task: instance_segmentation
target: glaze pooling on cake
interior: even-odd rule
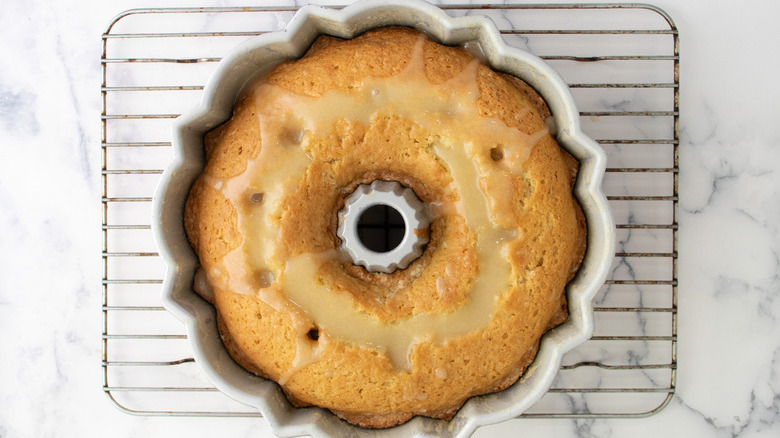
[[[258,138],[237,148],[245,156],[234,167],[209,165],[188,199],[188,231],[215,292],[215,302],[228,349],[244,367],[281,383],[293,402],[326,406],[354,422],[369,426],[393,425],[415,414],[449,417],[468,396],[497,390],[514,381],[532,359],[540,334],[562,320],[563,286],[582,256],[582,221],[571,195],[570,162],[551,140],[543,118],[531,103],[498,105],[494,115],[486,103],[522,96],[462,49],[442,47],[407,29],[382,29],[344,43],[324,38],[298,63],[285,64],[252,86],[237,106],[234,118],[206,140],[210,157],[236,145],[229,131],[255,120]],[[422,258],[397,275],[362,273],[338,259],[331,225],[321,217],[337,210],[347,187],[391,174],[413,189],[437,214],[431,229],[431,243]],[[536,229],[526,223],[525,203],[533,201],[539,190],[568,195],[568,200],[555,201],[568,210],[532,216],[535,221],[562,221],[573,234],[556,252],[564,272],[543,275],[556,277],[549,291],[524,290],[538,264],[553,255],[536,254],[529,240],[539,239]],[[220,252],[199,247],[207,233],[198,204],[206,199],[227,200],[226,222],[239,233],[221,232],[219,238],[230,250]],[[475,367],[479,351],[447,359],[478,338],[500,346],[523,334],[529,336],[515,353]],[[339,386],[344,394],[323,394],[323,386],[344,382],[343,361],[351,356],[360,367],[358,384],[383,397],[366,402],[362,389],[349,401],[353,385]],[[533,181],[525,165],[531,154],[551,156],[555,183]],[[399,60],[403,55],[381,55],[382,45],[407,52],[400,67],[380,65],[384,75],[367,66],[371,59]],[[471,388],[446,389],[450,379],[460,382],[473,369],[482,370]],[[359,49],[367,44],[366,54],[358,53],[355,63],[344,63],[340,52]],[[280,322],[280,335],[260,330],[269,318]],[[506,321],[523,322],[526,326],[502,328]],[[309,76],[326,85],[302,84]],[[305,62],[310,69],[307,75],[295,70]],[[536,309],[536,314],[517,317],[526,308]],[[388,388],[394,388],[396,397],[387,399]],[[262,202],[250,201],[262,192]],[[545,152],[535,152],[540,141]],[[316,329],[316,341],[308,335]]]

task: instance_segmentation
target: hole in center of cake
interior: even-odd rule
[[[391,251],[399,246],[402,241],[406,231],[406,225],[400,212],[391,206],[382,204],[378,204],[368,208],[364,211],[358,220],[357,228],[359,240],[369,249],[376,252],[383,253]]]
[[[340,240],[339,247],[348,260],[354,264],[362,266],[369,272],[392,273],[398,269],[405,269],[422,254],[429,238],[428,233],[430,222],[424,205],[412,190],[399,182],[378,179],[368,184],[361,184],[344,200],[344,207],[337,214],[337,235]]]

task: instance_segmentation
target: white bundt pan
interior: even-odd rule
[[[205,87],[201,104],[175,121],[173,132],[174,160],[163,174],[153,202],[153,230],[160,254],[167,264],[162,296],[163,305],[185,324],[196,362],[211,382],[221,391],[235,400],[257,408],[279,436],[375,436],[380,437],[425,436],[468,437],[480,426],[504,421],[520,415],[545,394],[557,374],[563,354],[589,339],[593,330],[592,299],[605,280],[614,252],[614,223],[601,187],[606,161],[604,150],[581,132],[578,113],[569,90],[559,75],[536,56],[506,44],[492,21],[482,15],[453,18],[431,4],[413,0],[398,0],[391,3],[379,0],[365,0],[339,10],[310,6],[302,7],[284,31],[261,35],[239,46],[221,61]],[[588,229],[588,247],[583,264],[567,291],[570,316],[566,322],[545,334],[535,360],[518,382],[503,391],[470,399],[450,422],[418,417],[400,426],[383,430],[368,430],[352,426],[322,408],[293,408],[277,384],[250,374],[230,358],[219,336],[214,307],[193,291],[193,277],[199,262],[186,238],[183,223],[184,204],[190,187],[205,165],[203,139],[205,133],[230,118],[238,94],[248,79],[269,71],[282,62],[301,57],[319,35],[326,34],[349,39],[371,29],[392,25],[413,27],[446,45],[458,45],[478,40],[492,68],[522,78],[540,93],[550,108],[557,126],[556,139],[581,162],[575,193],[585,213]]]

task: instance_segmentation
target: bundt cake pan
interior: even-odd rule
[[[603,149],[582,133],[573,99],[563,80],[538,57],[505,43],[493,22],[482,16],[451,17],[433,5],[416,0],[365,0],[339,10],[310,6],[302,7],[284,31],[265,34],[252,39],[239,46],[221,61],[205,87],[201,104],[178,118],[173,125],[173,160],[163,174],[153,202],[153,230],[160,254],[167,264],[162,296],[164,306],[184,323],[196,362],[207,377],[218,389],[235,400],[257,408],[279,436],[348,436],[470,436],[479,426],[500,422],[518,416],[544,395],[553,382],[565,353],[588,339],[593,331],[592,298],[605,280],[614,252],[614,223],[601,187],[606,161]],[[519,77],[536,89],[546,101],[554,117],[558,142],[580,161],[580,167],[575,192],[585,214],[588,228],[587,251],[581,268],[567,289],[570,318],[544,336],[535,360],[517,383],[501,392],[470,399],[450,421],[418,417],[400,426],[383,430],[366,430],[350,425],[322,408],[293,408],[277,384],[253,375],[234,362],[223,345],[217,329],[215,308],[193,291],[193,279],[198,260],[186,237],[183,224],[184,205],[190,187],[205,165],[203,134],[230,118],[238,93],[249,79],[270,70],[282,62],[300,57],[321,33],[349,39],[370,29],[392,25],[414,27],[443,44],[456,45],[478,41],[491,67]]]

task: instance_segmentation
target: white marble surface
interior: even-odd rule
[[[100,139],[100,36],[107,22],[121,10],[151,5],[142,1],[103,2],[95,0],[55,2],[10,0],[0,3],[0,267],[0,437],[77,436],[155,437],[160,436],[272,436],[268,425],[260,419],[134,417],[120,412],[109,403],[101,390]],[[668,408],[646,419],[550,420],[516,420],[478,430],[477,436],[513,435],[563,437],[748,436],[780,436],[780,183],[779,62],[780,32],[775,27],[780,5],[769,1],[742,2],[739,6],[722,2],[661,0],[654,2],[671,14],[680,30],[682,61],[681,71],[679,287],[679,364],[677,393]],[[190,5],[232,5],[237,3],[194,1]],[[178,4],[157,1],[154,6]]]

